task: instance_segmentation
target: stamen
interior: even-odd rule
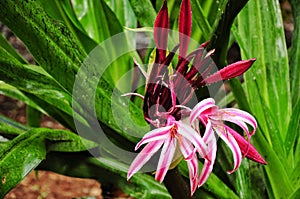
[[[213,49],[209,51],[205,56],[205,58],[211,56],[215,51],[215,49]]]
[[[192,111],[192,109],[186,106],[182,105],[175,105],[175,108],[182,108],[186,109],[190,111]]]
[[[131,96],[136,96],[142,99],[143,100],[144,100],[144,96],[138,93],[126,93],[121,95],[122,97]]]
[[[146,79],[148,79],[148,76],[146,72],[137,61],[135,57],[133,57],[134,64],[135,64]]]

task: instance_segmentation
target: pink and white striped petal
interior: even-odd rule
[[[252,135],[255,133],[257,127],[257,123],[255,119],[252,115],[247,112],[238,109],[232,108],[223,108],[222,111],[224,116],[224,120],[238,124],[239,121],[242,121],[250,125],[253,129],[253,131],[249,134]],[[241,127],[243,128],[242,125]]]
[[[209,121],[206,127],[206,130],[204,134],[203,139],[208,145],[209,150],[208,155],[209,156],[205,159],[201,174],[200,175],[198,185],[198,187],[202,186],[207,180],[213,169],[213,166],[216,158],[217,146],[217,140],[214,133],[212,129],[211,122]]]
[[[207,121],[205,132],[203,136],[203,141],[206,143],[208,143],[212,137],[215,137],[214,132],[212,128],[212,124],[210,120],[208,120],[208,123]]]
[[[232,170],[228,171],[226,171],[230,174],[237,170],[238,169],[240,165],[242,160],[242,156],[240,148],[238,144],[235,139],[227,129],[225,125],[224,127],[221,131],[221,129],[215,129],[215,130],[223,141],[225,142],[232,152],[234,161],[234,166]]]
[[[184,137],[192,143],[198,152],[202,157],[205,157],[207,153],[207,147],[202,138],[194,129],[189,126],[179,122],[176,122],[176,123],[178,126],[178,133]]]
[[[131,164],[129,168],[127,176],[127,180],[128,180],[143,167],[146,162],[159,150],[164,142],[164,140],[158,140],[160,141],[155,141],[150,143],[146,145],[143,149],[136,157]]]
[[[194,152],[193,155],[189,160],[186,160],[189,172],[190,184],[191,195],[193,195],[196,190],[198,183],[198,159],[196,154]]]
[[[205,159],[204,165],[203,166],[202,171],[199,178],[198,187],[202,186],[207,180],[213,169],[214,163],[216,158],[217,146],[215,136],[212,137],[215,139],[211,139],[208,143],[208,146],[210,149],[208,156],[209,159]]]
[[[188,160],[191,156],[193,152],[194,148],[191,142],[184,137],[181,137],[180,140],[180,146],[179,144],[180,150],[185,160]]]
[[[155,129],[151,131],[144,135],[144,136],[140,142],[138,142],[135,148],[136,151],[141,145],[151,142],[159,140],[164,140],[168,137],[170,136],[169,133],[169,132],[172,127],[173,126],[165,126],[167,127],[163,127]]]
[[[181,152],[184,157],[184,158],[187,163],[188,168],[189,172],[190,184],[191,193],[192,195],[195,191],[197,187],[198,183],[198,159],[196,153],[196,151],[190,141],[183,137],[182,137],[180,141],[180,148]]]
[[[222,116],[222,118],[221,119],[225,121],[231,122],[237,125],[243,129],[243,130],[246,134],[248,138],[248,140],[249,142],[252,134],[253,134],[252,132],[255,132],[256,129],[253,129],[253,130],[250,134],[248,127],[246,123],[240,120],[238,120],[235,118],[228,117],[221,114]],[[220,116],[214,115],[216,116],[210,116],[211,119],[216,120],[220,120]],[[220,122],[222,122],[221,120]]]
[[[171,164],[175,153],[177,141],[178,140],[174,139],[170,136],[167,140],[165,140],[161,153],[157,167],[155,178],[155,179],[161,183],[163,180]]]
[[[212,108],[216,107],[215,102],[213,98],[208,98],[206,99],[205,99],[200,102],[192,109],[190,117],[190,123],[192,123],[204,112],[211,108]],[[201,117],[200,118],[201,120]]]

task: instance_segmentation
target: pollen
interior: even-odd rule
[[[171,129],[170,128],[170,133],[172,138],[175,138],[177,134],[177,129],[176,125],[173,125]]]

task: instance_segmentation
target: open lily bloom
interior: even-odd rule
[[[227,172],[230,173],[234,172],[240,165],[243,157],[247,157],[257,162],[262,164],[266,164],[266,162],[257,151],[249,142],[250,137],[255,133],[257,127],[257,123],[254,117],[248,113],[239,109],[231,108],[218,109],[218,108],[215,104],[215,102],[211,97],[200,102],[195,106],[191,112],[190,116],[190,120],[191,124],[198,124],[198,120],[204,125],[206,129],[205,133],[203,137],[205,142],[209,143],[211,151],[209,157],[211,157],[210,161],[206,161],[204,165],[204,170],[211,173],[212,169],[214,160],[217,146],[216,139],[212,139],[215,137],[215,134],[221,138],[227,145],[231,150],[233,154],[234,161],[234,165],[233,170]],[[223,122],[230,122],[237,125],[244,131],[248,138],[248,141],[242,136]],[[205,181],[205,176],[200,177],[199,186],[201,186]],[[247,124],[251,126],[253,129],[250,133]]]
[[[128,179],[139,170],[140,170],[145,163],[162,147],[161,154],[158,163],[155,178],[157,181],[162,182],[164,178],[174,159],[177,147],[179,148],[182,155],[187,162],[189,169],[190,174],[191,192],[192,194],[196,190],[198,182],[198,159],[196,154],[198,153],[200,157],[205,157],[207,149],[206,145],[199,134],[194,129],[180,121],[176,121],[173,116],[169,116],[165,127],[158,128],[153,130],[146,134],[140,142],[136,146],[136,151],[142,144],[147,144],[143,149],[137,156],[132,163],[129,169],[127,177]]]

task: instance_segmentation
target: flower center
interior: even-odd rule
[[[171,137],[174,138],[176,137],[177,133],[177,128],[175,123],[170,130]]]

